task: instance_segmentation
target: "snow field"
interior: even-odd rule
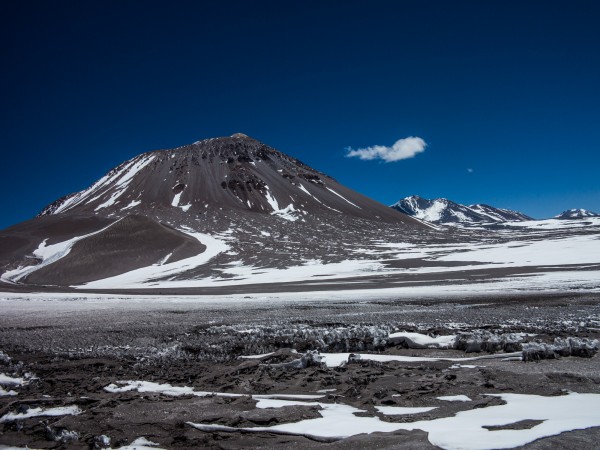
[[[156,287],[175,288],[246,285],[251,284],[306,282],[311,281],[319,283],[344,278],[354,278],[392,275],[445,273],[472,270],[526,267],[548,267],[570,265],[589,265],[600,264],[600,240],[596,234],[544,240],[513,241],[501,244],[474,245],[417,246],[406,243],[379,243],[376,247],[361,249],[361,253],[370,255],[370,259],[350,259],[334,263],[325,263],[319,260],[307,260],[288,268],[256,267],[239,262],[219,269],[225,277],[179,280],[167,279],[172,276],[200,266],[219,254],[228,250],[228,244],[210,235],[184,230],[207,246],[207,250],[200,255],[163,266],[163,270],[157,270],[154,265],[112,277],[88,283],[78,287],[113,289],[128,288],[151,288]],[[537,269],[532,274],[495,280],[490,282],[455,286],[444,284],[443,291],[458,289],[465,291],[485,289],[503,284],[500,289],[536,289],[540,286],[553,289],[579,284],[585,279],[585,289],[600,289],[600,271],[588,270],[541,271]],[[391,259],[400,260],[422,258],[431,261],[441,261],[441,266],[404,268],[389,268],[381,261]],[[289,208],[282,210],[277,209],[272,213],[293,221],[298,218]],[[421,290],[439,293],[442,288],[438,286],[412,286],[404,290]],[[1,277],[15,280],[27,275],[26,267],[23,274],[8,272]]]

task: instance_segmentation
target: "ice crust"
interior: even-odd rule
[[[553,344],[534,342],[523,344],[523,359],[526,361],[532,361],[546,359],[556,359],[560,357],[576,356],[589,358],[595,355],[599,351],[600,343],[597,339],[578,338],[570,337],[564,339],[556,337]]]

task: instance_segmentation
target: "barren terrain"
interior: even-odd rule
[[[600,407],[600,361],[593,351],[563,357],[548,347],[575,337],[589,344],[600,337],[600,294],[558,292],[554,294],[460,295],[443,297],[378,295],[317,293],[299,300],[299,294],[193,297],[88,296],[5,294],[1,295],[0,348],[4,354],[0,370],[9,380],[2,386],[7,395],[0,396],[0,444],[33,448],[143,448],[142,437],[162,448],[229,448],[252,447],[283,448],[404,448],[460,448],[462,440],[476,445],[481,439],[494,449],[507,433],[529,448],[597,448],[600,423],[579,431],[565,431],[578,428],[576,413],[563,403],[548,403],[520,418],[515,412],[505,424],[485,423],[480,427],[476,414],[503,406],[513,408],[511,400],[489,394],[521,394],[530,406],[537,400],[558,402],[577,401],[582,411],[587,404]],[[436,337],[462,336],[463,344],[437,348],[421,348],[393,335],[405,331]],[[441,420],[451,420],[457,436],[437,430]],[[532,361],[521,361],[527,347]],[[555,431],[549,434],[544,424],[554,426]],[[240,356],[268,355],[247,360]],[[303,428],[286,430],[287,423]],[[347,353],[360,354],[349,362]],[[331,424],[346,424],[338,430]]]

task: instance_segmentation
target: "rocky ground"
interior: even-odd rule
[[[568,392],[600,395],[600,360],[593,349],[600,335],[600,294],[565,293],[552,295],[522,295],[442,299],[436,298],[340,300],[269,301],[255,297],[225,301],[105,299],[10,298],[1,300],[0,327],[0,384],[0,445],[35,448],[143,448],[141,436],[163,448],[433,448],[431,435],[421,430],[399,430],[385,433],[359,434],[343,440],[277,433],[236,431],[229,428],[267,427],[321,418],[325,405],[344,405],[362,410],[354,416],[377,418],[380,422],[401,424],[453,416],[457,413],[502,405],[504,400],[487,394],[516,394],[560,396]],[[600,438],[599,426],[533,441],[526,448],[596,448]],[[451,348],[426,348],[389,335],[403,330],[431,336],[460,335]],[[452,358],[506,355],[513,356],[460,362],[446,360],[370,361],[368,354]],[[329,357],[301,357],[314,349],[328,356],[339,351],[363,355],[337,367],[326,363]],[[401,415],[384,414],[378,406],[404,407],[436,407],[428,411]],[[530,419],[488,430],[534,429],[545,421]],[[264,395],[276,396],[275,402],[288,399],[291,403],[267,407]],[[471,401],[442,401],[439,396],[467,396]],[[58,415],[29,417],[37,410]],[[524,351],[531,361],[525,362],[514,356]],[[246,355],[270,354],[262,358],[240,359]],[[121,384],[127,380],[156,383]],[[320,396],[304,400],[297,395]],[[566,354],[564,342],[572,342]]]

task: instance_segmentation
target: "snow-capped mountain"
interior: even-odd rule
[[[364,239],[378,237],[380,233],[413,238],[431,228],[419,221],[391,209],[340,184],[333,179],[293,158],[243,134],[236,134],[230,137],[207,139],[182,147],[145,153],[121,164],[87,188],[52,202],[34,219],[0,231],[0,278],[3,282],[42,285],[79,285],[99,280],[108,280],[102,286],[114,287],[142,279],[141,285],[158,286],[161,280],[200,280],[232,277],[233,268],[253,274],[266,267],[281,270],[287,267],[309,265],[318,272],[318,264],[356,258],[356,250]]]
[[[429,200],[416,195],[402,199],[393,205],[391,205],[392,208],[409,215],[425,221],[438,224],[445,223],[482,223],[531,220],[531,218],[519,212],[506,209],[498,208],[483,204],[477,204],[468,206],[456,203],[450,200],[443,198]]]
[[[554,217],[560,219],[583,219],[593,217],[600,217],[600,214],[583,209],[569,209]]]

